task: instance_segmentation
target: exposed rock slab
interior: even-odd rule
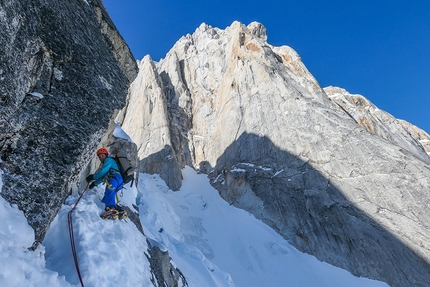
[[[344,89],[331,86],[323,89],[331,100],[337,104],[361,126],[370,132],[400,146],[414,154],[418,157],[425,161],[430,161],[430,159],[425,149],[423,144],[428,145],[427,141],[429,138],[428,134],[418,128],[404,121],[397,119],[390,114],[378,108],[362,95],[352,95]]]

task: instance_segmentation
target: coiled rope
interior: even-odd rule
[[[69,233],[72,251],[74,259],[74,261],[78,277],[80,281],[82,287],[84,287],[84,285],[81,274],[78,262],[75,245],[74,240],[73,225],[72,218],[72,214],[82,197],[86,190],[88,189],[89,183],[88,183],[85,189],[81,194],[74,206],[69,212],[68,215],[68,221]]]

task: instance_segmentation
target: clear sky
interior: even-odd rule
[[[323,87],[331,85],[344,88],[353,94],[362,94],[381,109],[387,111],[397,118],[406,120],[430,133],[430,119],[428,112],[430,105],[430,0],[363,0],[359,1],[319,0],[270,0],[262,1],[250,0],[246,1],[206,0],[193,1],[149,0],[103,0],[106,7],[118,29],[130,47],[136,59],[141,59],[148,53],[156,62],[166,54],[181,36],[193,33],[200,24],[204,22],[214,27],[224,29],[236,20],[245,24],[255,21],[262,23],[268,31],[268,43],[277,46],[287,45],[296,50],[309,70]]]

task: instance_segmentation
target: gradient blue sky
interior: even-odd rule
[[[277,46],[287,45],[296,50],[309,70],[323,88],[330,85],[344,88],[353,94],[361,94],[366,97],[381,109],[387,111],[397,118],[406,120],[430,133],[430,117],[428,112],[430,105],[430,0],[385,0],[340,1],[302,0],[291,1],[285,0],[247,1],[203,0],[197,1],[177,0],[102,0],[115,24],[130,47],[135,58],[141,60],[147,53],[156,61],[163,57],[181,36],[193,33],[202,22],[223,29],[236,20],[246,24],[255,21],[262,23],[268,31],[268,43]]]

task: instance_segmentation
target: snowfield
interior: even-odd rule
[[[85,286],[106,287],[120,285],[125,287],[152,286],[146,239],[163,250],[168,250],[174,266],[182,271],[190,287],[259,287],[263,286],[316,287],[387,287],[386,283],[353,276],[349,272],[319,261],[315,257],[299,252],[278,234],[252,215],[225,202],[210,185],[206,175],[198,174],[188,167],[183,170],[184,179],[182,188],[176,192],[171,191],[158,175],[140,174],[138,187],[124,189],[121,203],[132,207],[133,203],[138,206],[145,236],[140,233],[131,221],[104,221],[99,216],[103,211],[103,205],[100,201],[104,190],[103,186],[86,191],[73,214],[73,227],[79,266]],[[66,201],[50,228],[42,245],[34,252],[27,249],[33,243],[34,233],[27,223],[23,213],[0,197],[0,271],[0,286],[80,286],[71,250],[67,216],[79,197],[70,196]]]

